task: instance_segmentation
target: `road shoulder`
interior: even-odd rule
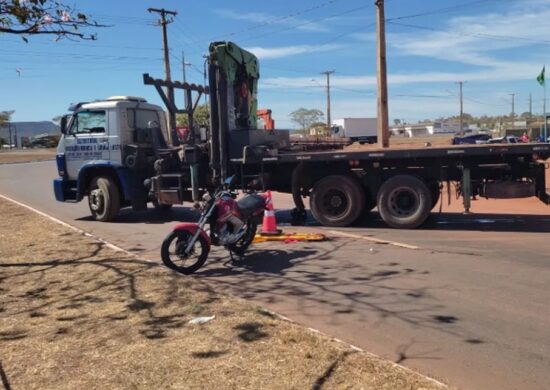
[[[227,388],[319,388],[324,387],[433,389],[444,388],[440,384],[393,363],[383,360],[285,320],[270,312],[214,290],[207,284],[190,277],[182,277],[155,263],[114,250],[104,243],[78,233],[8,201],[0,199],[0,241],[1,292],[6,298],[0,307],[0,341],[3,347],[1,367],[12,388],[105,387],[109,388],[134,386],[144,388],[174,387]],[[216,316],[203,325],[188,324],[193,318]]]

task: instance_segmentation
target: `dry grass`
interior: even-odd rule
[[[274,316],[268,312],[217,292],[190,277],[181,277],[161,266],[116,252],[95,241],[64,228],[26,210],[0,199],[0,295],[0,380],[13,389],[66,389],[161,388],[209,389],[228,388],[263,389],[311,388],[430,389],[439,388],[436,384],[390,363],[357,351]],[[191,325],[187,323],[194,316],[215,315],[215,319],[203,325]]]
[[[8,150],[0,151],[0,164],[29,162],[55,160],[56,149],[28,149],[26,150]]]

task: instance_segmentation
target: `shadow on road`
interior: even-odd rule
[[[173,207],[172,209],[163,211],[159,210],[151,209],[135,212],[128,208],[126,209],[122,209],[121,212],[116,219],[111,222],[115,224],[120,223],[137,224],[141,223],[148,224],[162,224],[172,222],[196,222],[199,218],[200,215],[198,211],[192,208],[182,207]],[[93,217],[90,215],[76,219],[79,221],[94,221]]]
[[[541,233],[550,232],[550,215],[524,215],[502,214],[474,213],[467,215],[459,213],[441,213],[433,212],[427,221],[419,230],[458,231],[510,232],[518,232]],[[378,212],[366,213],[363,218],[355,223],[353,227],[384,229],[396,230],[388,227],[381,218]],[[291,224],[292,219],[290,215],[290,210],[281,210],[277,212],[277,221],[283,224]],[[305,226],[320,226],[308,211],[308,216]]]
[[[400,322],[414,328],[426,328],[453,336],[461,342],[472,344],[483,344],[483,340],[465,330],[462,324],[466,320],[453,314],[436,298],[438,290],[443,290],[447,288],[443,282],[434,282],[428,269],[416,269],[406,265],[407,251],[383,248],[373,254],[364,251],[364,243],[346,239],[334,239],[323,243],[286,245],[281,243],[257,244],[241,260],[233,261],[222,251],[217,252],[209,261],[206,267],[195,274],[195,278],[207,281],[217,289],[229,292],[245,299],[278,307],[292,317],[301,321],[329,324],[340,328],[347,323],[364,323],[374,327],[382,327],[386,323]],[[402,351],[396,355],[396,359],[440,358],[430,353],[426,355],[415,348],[413,356]]]

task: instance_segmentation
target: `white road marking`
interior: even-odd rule
[[[384,244],[391,245],[407,249],[416,250],[423,249],[420,247],[404,243],[397,242],[395,241],[391,241],[365,236],[349,233],[339,231],[335,230],[330,230],[329,233],[340,236],[349,238],[360,239],[373,242],[380,244]]]

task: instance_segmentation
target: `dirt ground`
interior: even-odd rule
[[[0,379],[6,389],[183,388],[215,389],[220,388],[297,388],[437,389],[438,384],[393,364],[354,349],[277,317],[273,313],[220,293],[191,277],[182,277],[157,264],[116,252],[103,244],[52,222],[21,207],[0,199],[0,293],[2,297],[0,305]],[[198,316],[216,316],[204,325],[191,325],[188,321]]]
[[[6,150],[0,151],[0,164],[29,162],[40,161],[54,160],[56,153],[56,149],[37,149],[15,150]]]

